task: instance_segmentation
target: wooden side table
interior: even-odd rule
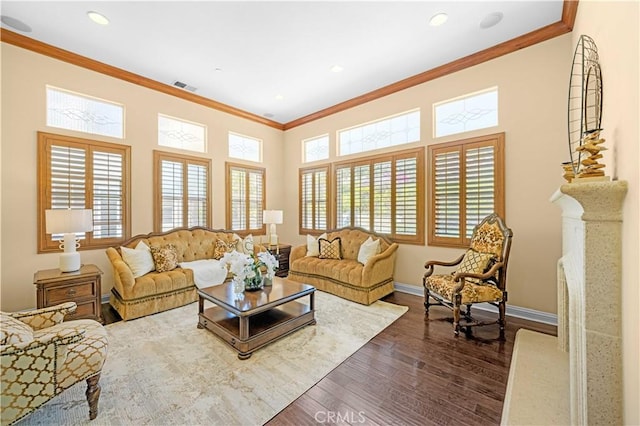
[[[104,323],[101,314],[101,279],[102,271],[94,264],[81,265],[80,270],[72,272],[62,272],[58,269],[39,270],[34,275],[34,283],[37,288],[37,309],[56,305],[65,302],[73,301],[78,305],[75,313],[66,316],[65,320],[81,319],[88,318]]]
[[[291,245],[287,244],[278,244],[278,246],[268,246],[267,249],[278,261],[279,265],[275,275],[279,277],[285,277],[288,275],[289,267],[289,260],[291,248]]]

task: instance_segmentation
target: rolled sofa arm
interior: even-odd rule
[[[106,253],[112,265],[114,273],[114,286],[120,295],[126,295],[125,289],[130,289],[134,287],[135,283],[135,279],[131,270],[124,260],[122,258],[119,252],[114,247],[108,247]]]
[[[57,305],[33,310],[19,312],[9,313],[10,316],[30,326],[34,330],[39,330],[45,328],[51,327],[62,322],[64,318],[67,314],[75,312],[77,308],[77,304],[74,302],[65,302]]]
[[[290,264],[297,259],[305,257],[307,248],[306,244],[304,245],[297,246],[292,248],[290,252],[289,261]]]
[[[367,283],[379,283],[389,278],[393,278],[396,252],[399,247],[397,243],[392,243],[385,251],[370,258],[364,266],[363,271],[362,282]]]

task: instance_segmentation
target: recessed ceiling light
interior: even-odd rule
[[[0,21],[4,24],[16,30],[23,32],[31,32],[32,28],[26,24],[19,20],[9,16],[2,15],[1,17],[0,15]]]
[[[330,69],[331,72],[338,73],[343,71],[345,69],[342,66],[338,65],[333,65]]]
[[[480,28],[485,29],[492,27],[498,24],[503,18],[503,13],[499,12],[493,12],[484,17],[480,23]]]
[[[279,94],[275,96],[275,99],[279,101],[284,99],[284,96],[280,94]]]
[[[97,12],[93,11],[90,11],[86,13],[92,21],[100,25],[107,25],[109,24],[109,20],[103,15]]]
[[[445,23],[448,19],[448,15],[445,13],[438,13],[434,15],[433,15],[429,21],[430,26],[439,26]]]
[[[217,67],[213,70],[216,72],[221,72],[224,70],[221,68]]]

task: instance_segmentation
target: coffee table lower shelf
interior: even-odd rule
[[[237,350],[239,359],[246,359],[250,357],[252,352],[278,339],[306,326],[315,324],[314,310],[310,306],[293,301],[250,316],[237,316],[221,307],[215,306],[205,309],[199,316],[198,328],[204,328],[215,334]]]

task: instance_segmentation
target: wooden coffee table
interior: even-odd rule
[[[307,325],[316,324],[314,313],[314,297],[315,287],[275,277],[272,285],[258,291],[251,292],[245,291],[239,301],[233,291],[233,285],[231,281],[215,286],[198,289],[199,303],[199,317],[198,328],[205,328],[218,336],[237,350],[239,359],[247,359],[256,350]],[[301,303],[298,299],[309,296],[309,305]],[[205,300],[217,305],[205,309]]]

